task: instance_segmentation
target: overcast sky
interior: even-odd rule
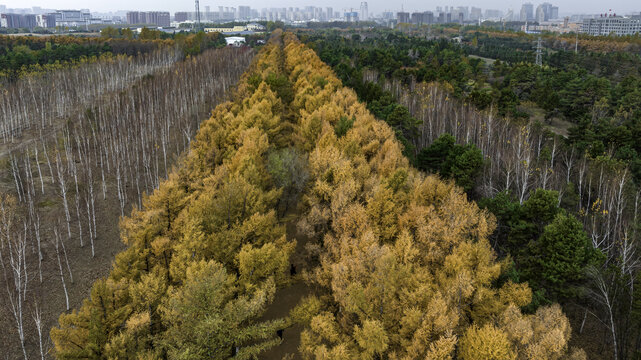
[[[156,0],[100,0],[96,1],[78,0],[0,0],[0,5],[5,5],[9,8],[22,8],[35,6],[57,9],[71,9],[88,8],[92,11],[104,12],[122,10],[163,10],[173,12],[194,10],[194,1]],[[402,5],[406,11],[422,10],[432,10],[437,6],[474,6],[486,9],[494,9],[505,10],[509,8],[519,11],[522,3],[528,1],[500,0],[433,0],[429,1],[411,0],[404,1],[368,0],[369,13],[378,13],[384,10],[400,11]],[[200,0],[200,7],[203,12],[205,6],[211,6],[212,12],[219,6],[235,7],[239,5],[248,5],[257,9],[273,7],[303,7],[308,5],[321,6],[333,6],[336,12],[352,7],[356,9],[360,7],[360,0],[308,0],[304,2],[291,0],[230,0],[220,1]],[[592,0],[587,1],[583,0],[547,0],[558,6],[560,14],[573,13],[602,13],[611,9],[615,12],[622,14],[641,11],[641,1],[635,0],[613,0],[600,2]],[[535,5],[545,0],[531,1]]]

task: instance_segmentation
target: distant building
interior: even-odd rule
[[[424,18],[427,24],[433,24],[434,22],[434,16],[433,12],[429,11],[426,11],[424,17]]]
[[[359,16],[358,12],[345,12],[344,14],[344,18],[346,22],[358,22],[359,20]]]
[[[241,20],[247,20],[251,19],[251,8],[248,6],[239,6],[238,9],[238,16],[237,18]]]
[[[157,25],[157,26],[168,27],[170,26],[170,13],[168,12],[163,12],[155,11],[153,12],[148,12],[146,13],[147,17],[146,19],[146,23]]]
[[[265,26],[262,25],[257,23],[250,23],[245,26],[246,30],[251,31],[264,31],[266,30]]]
[[[549,21],[547,20],[558,18],[558,8],[549,3],[546,2],[541,4],[537,7],[535,20],[540,23],[544,21]]]
[[[534,19],[534,8],[532,3],[526,3],[522,5],[520,13],[520,21],[533,21]]]
[[[129,24],[142,24],[140,14],[142,13],[135,11],[137,12],[127,12],[126,16],[128,25]]]
[[[470,19],[473,20],[478,20],[482,18],[482,8],[472,7],[470,13]]]
[[[4,14],[4,13],[0,15],[0,23],[2,27],[11,28],[25,28],[32,29],[37,26],[36,15],[26,14],[12,14],[14,13]]]
[[[170,13],[168,12],[152,11],[154,12],[127,12],[127,24],[150,24],[163,27],[170,27]]]
[[[47,14],[55,18],[55,26],[62,27],[82,27],[88,25],[91,18],[91,13],[87,10],[57,10],[55,13]]]
[[[246,33],[261,32],[267,30],[263,25],[256,23],[250,23],[246,25],[239,25],[232,27],[209,27],[204,29],[205,32],[236,33]]]
[[[614,16],[602,16],[600,18],[590,19],[584,19],[581,26],[581,32],[587,34],[595,36],[606,36],[613,33],[619,36],[626,35],[632,35],[641,33],[641,19],[638,19],[613,15]]]
[[[215,27],[205,28],[204,31],[207,32],[212,32],[229,33],[233,33],[247,31],[247,28],[244,26],[235,26],[233,27]]]
[[[360,18],[361,20],[366,21],[369,19],[368,8],[368,3],[366,2],[361,2],[360,7]]]
[[[414,12],[413,14],[412,12],[410,19],[411,19],[411,23],[415,25],[419,25],[419,26],[427,23],[427,21],[425,18],[425,14],[422,12]]]
[[[410,23],[410,13],[408,12],[398,12],[397,15],[397,20],[399,24],[402,23]]]
[[[189,12],[176,12],[174,16],[175,21],[178,22],[184,22],[190,20],[191,20]]]
[[[45,14],[37,15],[36,18],[37,25],[38,27],[47,28],[55,28],[56,26],[56,18],[55,14],[51,13],[49,14]]]
[[[228,46],[232,46],[239,47],[245,44],[245,38],[243,37],[226,37],[225,39],[226,43]]]

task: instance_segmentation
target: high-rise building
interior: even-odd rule
[[[536,13],[535,20],[540,23],[546,21],[546,16],[544,7],[541,5],[539,5],[536,10]]]
[[[327,20],[332,20],[333,18],[333,8],[331,7],[327,7],[325,13],[325,17],[326,15]]]
[[[532,3],[526,3],[522,5],[520,13],[520,18],[519,20],[524,22],[527,21],[533,21],[534,19],[534,8]]]
[[[368,8],[368,3],[366,2],[361,2],[360,7],[360,18],[362,21],[366,21],[369,19]]]
[[[326,10],[326,14],[327,20],[332,20],[334,18],[334,14],[333,9],[332,7],[327,7]]]
[[[352,11],[348,12],[345,12],[344,15],[344,20],[347,22],[358,22],[359,20],[358,12]]]
[[[153,24],[159,26],[165,27],[169,27],[170,25],[170,13],[168,12],[157,11],[153,11],[151,12],[147,12],[147,23]]]
[[[473,20],[477,20],[481,19],[482,15],[482,9],[480,8],[475,7],[471,7],[470,15],[470,19]]]
[[[151,12],[127,12],[127,23],[132,24],[150,24],[158,26],[166,27],[170,26],[170,12],[153,11]]]
[[[410,13],[408,12],[398,12],[397,15],[397,20],[399,24],[402,23],[410,23]]]
[[[56,18],[55,14],[51,13],[52,14],[41,14],[36,16],[37,27],[38,26],[44,28],[55,28],[56,26]]]
[[[537,7],[536,14],[536,18],[535,20],[540,23],[541,22],[550,20],[552,18],[553,12],[552,8],[553,8],[552,4],[546,2],[541,4]],[[558,17],[558,8],[557,6],[556,13],[556,17]]]
[[[433,24],[434,22],[434,16],[433,12],[429,11],[426,11],[425,14],[425,20],[427,24]]]
[[[13,28],[25,28],[32,29],[37,26],[36,15],[28,14],[16,14],[10,13],[8,14],[4,13],[0,15],[0,23],[2,27]]]
[[[425,14],[422,12],[414,12],[413,14],[412,12],[410,19],[411,23],[415,25],[419,25],[419,26],[424,24],[428,22],[426,21],[425,17]]]
[[[550,9],[549,19],[558,19],[559,17],[559,8],[556,6],[552,6]]]
[[[127,23],[130,24],[138,24],[142,23],[140,17],[140,12],[134,11],[136,12],[127,12],[126,16],[127,18]]]
[[[188,12],[176,12],[174,16],[174,20],[177,22],[184,22],[191,19]]]
[[[248,6],[239,6],[238,9],[238,19],[243,20],[247,20],[251,19],[251,8]]]

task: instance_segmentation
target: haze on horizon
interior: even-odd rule
[[[94,12],[106,12],[124,10],[139,10],[143,11],[158,10],[174,12],[179,11],[193,11],[194,1],[144,0],[115,0],[91,3],[84,0],[34,0],[25,2],[21,0],[0,0],[0,5],[5,5],[9,8],[29,8],[35,6],[51,9],[74,9],[87,8]],[[401,5],[405,11],[419,11],[432,10],[437,6],[475,6],[484,9],[491,9],[506,10],[510,8],[518,12],[524,2],[531,2],[536,5],[547,1],[543,0],[532,1],[528,0],[519,1],[511,0],[507,1],[493,0],[460,0],[456,1],[446,0],[433,0],[428,2],[413,0],[392,3],[381,0],[369,0],[368,5],[370,14],[376,14],[386,10],[395,12],[401,10]],[[333,0],[308,0],[304,1],[284,0],[226,0],[222,2],[210,0],[200,0],[200,7],[202,12],[206,6],[210,6],[212,11],[218,10],[218,6],[236,7],[240,5],[247,5],[257,9],[276,7],[300,7],[309,6],[332,7],[337,11],[360,8],[360,0],[343,1]],[[641,5],[637,2],[629,0],[613,0],[604,5],[594,2],[587,3],[581,0],[546,0],[559,7],[559,14],[595,14],[607,12],[610,8],[614,12],[620,14],[637,13],[641,11]]]

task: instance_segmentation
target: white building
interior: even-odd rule
[[[227,37],[225,38],[227,46],[234,46],[239,47],[245,44],[245,38],[243,37]]]
[[[606,36],[613,33],[619,36],[624,35],[631,35],[641,33],[641,19],[630,18],[618,16],[607,16],[593,19],[584,19],[581,26],[581,32],[595,36]]]
[[[91,14],[87,11],[79,10],[57,10],[53,15],[55,16],[56,26],[67,27],[77,27],[86,26],[91,18]]]
[[[369,18],[368,7],[368,3],[366,2],[361,2],[360,7],[360,12],[359,16],[360,20],[365,21],[367,21]]]

